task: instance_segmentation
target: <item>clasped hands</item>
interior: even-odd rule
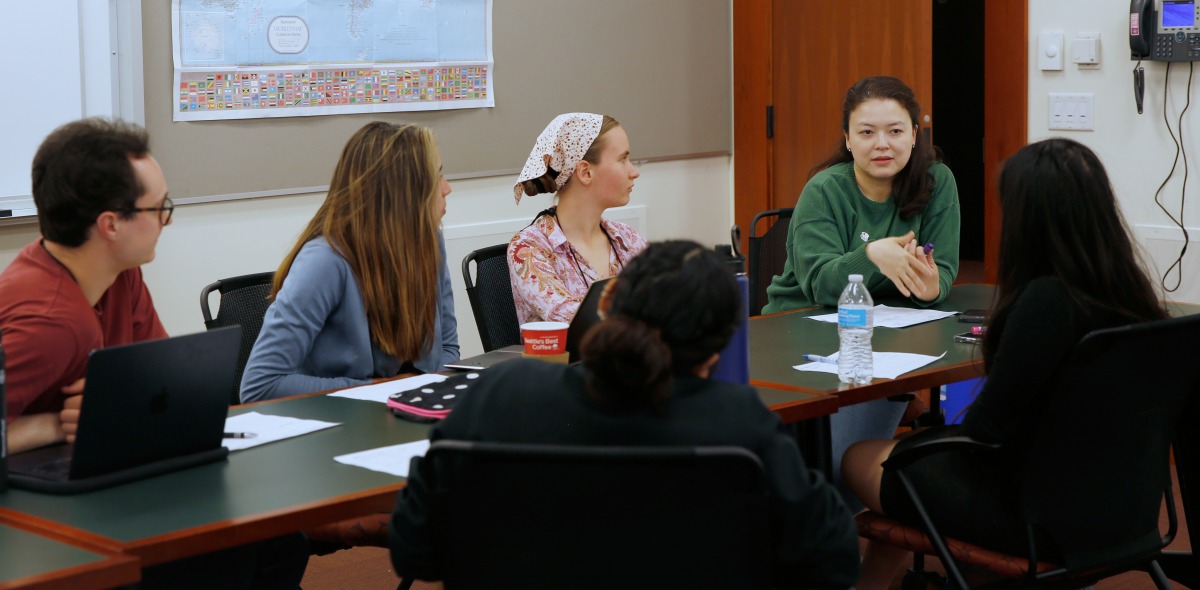
[[[928,254],[916,241],[914,232],[910,231],[903,236],[882,238],[866,244],[866,255],[905,297],[913,297],[925,301],[931,301],[940,294],[939,272],[934,261],[932,249]]]

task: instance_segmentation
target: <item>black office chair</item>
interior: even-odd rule
[[[506,255],[508,244],[504,243],[472,251],[462,260],[462,271],[468,297],[485,352],[512,345],[521,344],[520,330],[514,303]],[[476,273],[473,278],[470,271],[471,261],[475,261]]]
[[[959,564],[970,564],[1023,584],[1082,586],[1130,569],[1147,569],[1159,588],[1170,588],[1158,562],[1162,548],[1174,537],[1177,527],[1169,468],[1169,452],[1177,427],[1181,436],[1194,431],[1197,417],[1192,400],[1200,375],[1195,359],[1200,358],[1200,315],[1095,331],[1082,340],[1057,380],[1053,395],[1037,410],[1042,416],[1039,428],[1024,440],[1013,477],[1020,482],[1018,503],[1029,538],[1028,557],[1005,554],[940,535],[910,483],[903,468],[933,453],[953,449],[990,453],[1000,449],[962,437],[930,441],[893,456],[884,464],[896,468],[924,522],[918,529],[868,511],[858,516],[860,536],[923,553],[935,551],[960,588],[967,588]],[[1165,537],[1158,529],[1160,507],[1165,495],[1169,525]],[[917,587],[911,576],[904,588]],[[1184,454],[1190,459],[1196,448]]]
[[[761,212],[754,217],[749,227],[748,246],[748,276],[751,299],[750,304],[750,315],[759,315],[767,302],[766,289],[774,276],[782,274],[787,255],[786,246],[786,238],[791,216],[793,212],[793,208],[780,208]],[[759,221],[768,220],[771,224],[764,234],[757,234]]]
[[[429,475],[434,542],[447,588],[570,588],[574,589],[769,588],[771,579],[770,537],[763,467],[756,456],[744,449],[729,447],[586,447],[444,441],[434,443],[422,461],[422,470]]]
[[[262,326],[264,315],[270,303],[267,298],[270,293],[274,272],[264,272],[223,279],[217,281],[203,288],[200,297],[200,304],[205,326],[208,330],[231,325],[242,325],[242,337],[239,351],[234,388],[231,397],[231,403],[240,404],[239,389],[242,375],[248,358]],[[216,317],[210,312],[209,295],[215,291],[220,294],[219,305]]]

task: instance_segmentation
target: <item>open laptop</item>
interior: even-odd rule
[[[599,302],[606,284],[613,278],[609,277],[596,282],[590,286],[575,315],[569,324],[567,342],[568,362],[572,364],[580,361],[580,345],[589,329],[601,321],[598,312]],[[444,365],[447,369],[468,370],[482,370],[506,361],[521,358],[522,346],[517,344]]]
[[[78,433],[74,444],[61,444],[12,455],[8,458],[8,480],[11,486],[50,493],[69,494],[94,490],[224,458],[228,451],[221,445],[240,342],[241,326],[233,326],[205,332],[95,350],[89,356]]]
[[[567,339],[567,350],[569,354],[569,363],[576,363],[581,361],[580,348],[583,340],[589,330],[601,321],[599,314],[599,303],[605,287],[613,277],[608,277],[591,284],[575,315],[569,325]]]

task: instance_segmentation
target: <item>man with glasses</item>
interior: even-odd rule
[[[174,209],[161,168],[149,150],[147,133],[138,126],[101,119],[87,119],[66,124],[52,132],[37,150],[32,165],[32,194],[38,210],[41,238],[26,246],[0,275],[0,332],[7,362],[8,445],[11,453],[75,438],[88,355],[92,349],[166,337],[139,267],[153,260],[159,235],[170,222]],[[308,541],[297,533],[145,568],[142,573],[141,588],[297,588],[308,561]]]
[[[87,119],[66,124],[49,134],[35,154],[32,169],[32,194],[38,209],[41,238],[26,246],[0,276],[0,331],[7,361],[8,450],[15,452],[74,438],[88,354],[92,349],[166,337],[139,267],[153,260],[158,238],[174,212],[161,167],[150,153],[146,131],[132,125],[100,119]]]

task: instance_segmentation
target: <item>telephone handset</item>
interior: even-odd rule
[[[1200,61],[1200,10],[1197,6],[1197,0],[1130,0],[1129,27],[1131,59],[1155,61]]]

